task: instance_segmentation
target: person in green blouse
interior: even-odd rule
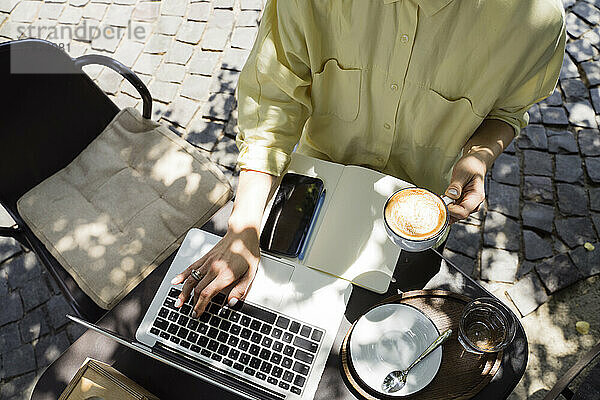
[[[563,7],[560,0],[461,1],[457,0],[269,0],[266,5],[256,41],[240,77],[238,86],[239,128],[238,136],[240,179],[227,234],[210,252],[174,279],[174,285],[185,281],[181,298],[184,302],[194,290],[195,312],[200,315],[211,298],[222,289],[230,289],[229,302],[232,306],[248,292],[259,261],[259,229],[269,194],[288,163],[293,149],[308,155],[340,163],[365,166],[397,177],[456,200],[449,208],[453,222],[468,217],[484,200],[484,177],[494,161],[528,122],[527,110],[535,103],[550,95],[555,88],[562,63],[566,38]],[[189,275],[195,268],[203,278],[199,282]]]

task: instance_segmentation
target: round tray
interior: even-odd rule
[[[502,359],[502,352],[478,355],[466,352],[459,342],[457,337],[459,320],[465,304],[472,300],[465,296],[442,290],[417,290],[390,297],[378,305],[389,303],[402,303],[411,305],[419,309],[431,319],[440,332],[451,327],[453,331],[452,335],[443,345],[442,363],[436,376],[429,385],[417,393],[405,397],[411,399],[446,400],[458,400],[469,399],[486,386],[498,370]],[[340,353],[342,370],[346,381],[358,397],[369,400],[392,399],[392,397],[386,396],[373,391],[364,385],[353,369],[351,360],[349,356],[349,339],[354,327],[354,323],[343,341]]]

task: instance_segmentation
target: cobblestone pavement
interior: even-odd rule
[[[552,96],[531,109],[531,124],[497,161],[487,179],[488,199],[480,211],[464,222],[454,225],[445,254],[523,316],[530,314],[560,290],[579,280],[600,273],[600,134],[600,0],[564,0],[569,39],[558,88]],[[148,86],[154,98],[153,118],[170,125],[187,140],[209,155],[236,185],[236,150],[235,142],[236,107],[233,95],[240,72],[255,38],[264,0],[217,0],[207,1],[69,0],[33,1],[1,0],[0,5],[0,42],[27,37],[47,39],[60,45],[73,57],[91,53],[106,54],[132,68]],[[0,238],[0,399],[28,398],[31,387],[44,368],[81,334],[82,330],[62,317],[69,308],[56,286],[32,253],[27,253],[13,240]],[[120,108],[134,106],[141,110],[140,97],[131,85],[111,70],[88,65],[85,70]],[[0,214],[0,226],[10,225],[9,216]],[[104,34],[95,38],[91,28],[100,28]],[[598,340],[598,326],[592,326],[590,334]]]

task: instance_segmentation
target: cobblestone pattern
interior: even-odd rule
[[[453,226],[444,255],[524,315],[534,310],[555,292],[579,279],[599,273],[600,248],[597,243],[600,231],[600,64],[600,3],[596,0],[564,0],[569,39],[558,88],[552,96],[530,110],[530,125],[496,162],[485,182],[488,198],[479,211],[467,220]],[[0,42],[29,36],[50,40],[62,46],[73,57],[93,53],[111,56],[134,70],[149,88],[154,98],[153,118],[171,126],[176,132],[210,156],[235,185],[237,181],[235,136],[236,112],[234,92],[240,72],[255,38],[264,0],[170,0],[161,2],[132,0],[76,0],[28,1],[7,0],[0,2]],[[61,317],[68,309],[68,305],[34,255],[26,253],[12,240],[0,239],[0,304],[4,305],[0,319],[0,399],[27,399],[32,386],[43,369],[83,332],[80,328]],[[85,70],[120,108],[134,106],[141,110],[140,97],[132,86],[111,70],[89,65]],[[73,30],[82,26],[103,28],[114,34],[112,39],[81,33],[72,38],[52,36],[53,28],[69,27]],[[587,242],[596,244],[596,251],[588,251],[582,246]],[[0,210],[0,225],[6,226],[7,217]],[[32,30],[21,34],[23,26]]]

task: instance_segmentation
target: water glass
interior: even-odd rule
[[[459,324],[458,340],[467,351],[478,354],[498,352],[506,348],[514,338],[516,331],[516,319],[514,315],[500,300],[490,297],[482,297],[469,302],[464,309]]]

